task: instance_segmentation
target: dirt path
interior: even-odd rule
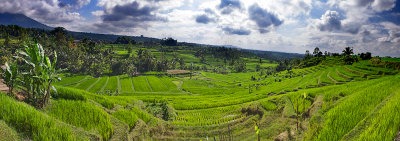
[[[2,78],[0,81],[0,91],[7,93],[8,91],[8,87],[4,84]]]
[[[1,72],[0,75],[0,91],[7,93],[9,89],[8,88],[4,83],[4,82],[1,78]],[[5,69],[5,66],[3,65],[2,64],[1,69]]]
[[[328,71],[327,77],[333,82],[334,82],[335,85],[339,83],[339,82],[334,79],[330,76],[331,70],[329,73]]]

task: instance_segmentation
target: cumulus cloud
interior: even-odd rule
[[[337,11],[333,11],[327,10],[324,15],[321,16],[320,22],[317,26],[320,31],[331,31],[340,30],[341,28],[341,22],[339,14]]]
[[[148,6],[144,6],[140,7],[139,3],[135,1],[134,2],[126,4],[127,5],[118,5],[113,8],[112,9],[110,12],[106,12],[102,17],[104,21],[113,21],[130,20],[133,22],[138,22],[149,21],[158,20],[157,16],[155,14],[151,13],[157,9],[158,8]],[[131,25],[134,26],[136,25]]]
[[[77,9],[81,8],[86,5],[90,3],[91,0],[70,0],[70,3],[72,4],[67,3],[63,1],[59,1],[58,4],[59,7],[73,9]]]
[[[275,14],[271,13],[266,10],[261,8],[258,4],[253,4],[255,5],[250,6],[248,10],[249,12],[249,18],[256,23],[259,28],[259,32],[261,33],[265,33],[268,32],[267,28],[269,28],[271,26],[280,26],[283,22],[283,20],[280,20]]]
[[[233,10],[237,9],[241,9],[242,7],[242,3],[238,0],[221,0],[220,5],[219,3],[218,7],[221,11],[222,14],[228,14],[232,13]]]
[[[35,1],[29,0],[3,0],[0,4],[1,10],[0,8],[0,13],[6,13],[4,12],[12,13],[16,13],[23,14],[34,19],[46,24],[53,25],[69,23],[79,20],[83,19],[80,15],[79,13],[71,11],[67,8],[65,8],[59,5],[60,1],[56,0],[33,0]]]
[[[396,0],[374,0],[371,6],[373,10],[374,9],[376,11],[380,12],[389,10],[395,7],[395,4]]]
[[[238,28],[224,27],[222,29],[226,34],[239,35],[248,35],[252,32],[251,31],[242,27]]]
[[[200,15],[199,14],[196,18],[196,22],[199,23],[208,24],[210,22],[214,22],[214,19],[211,18],[204,14]]]
[[[141,1],[140,4],[138,1],[134,1],[126,3],[116,3],[110,2],[108,3],[106,2],[98,4],[103,7],[103,11],[97,11],[91,14],[101,16],[102,22],[94,24],[99,30],[106,32],[121,32],[127,30],[126,28],[138,28],[136,27],[145,28],[149,27],[148,22],[152,22],[157,21],[165,22],[169,19],[158,15],[158,11],[160,7],[151,4],[159,2],[166,0],[149,0],[145,1]]]

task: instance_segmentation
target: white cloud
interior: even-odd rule
[[[80,14],[69,10],[68,8],[60,7],[59,5],[60,1],[56,0],[3,0],[0,4],[1,10],[0,8],[0,13],[6,12],[13,13],[18,13],[23,14],[41,22],[50,25],[50,26],[55,25],[69,23],[81,20],[84,20],[84,18],[80,16]]]

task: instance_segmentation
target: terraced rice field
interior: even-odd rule
[[[400,76],[397,70],[376,67],[366,61],[351,65],[322,65],[301,69],[293,69],[294,74],[282,72],[272,76],[260,77],[257,72],[242,73],[218,74],[207,72],[196,73],[192,78],[186,77],[146,76],[130,77],[126,75],[116,76],[106,76],[98,78],[90,78],[86,76],[79,76],[65,79],[66,83],[62,81],[58,85],[76,88],[101,94],[110,91],[114,92],[113,96],[90,94],[86,94],[88,99],[92,99],[101,105],[110,105],[108,109],[121,105],[126,108],[113,110],[112,115],[118,120],[126,124],[126,128],[134,130],[141,127],[140,122],[145,121],[141,124],[150,124],[163,119],[151,114],[152,112],[139,107],[141,102],[148,106],[155,102],[167,101],[173,110],[173,114],[169,120],[170,126],[164,135],[150,137],[154,139],[203,140],[209,139],[224,140],[231,138],[235,140],[256,140],[257,136],[254,132],[254,122],[257,122],[261,130],[260,137],[264,140],[273,140],[279,138],[287,138],[288,130],[296,131],[297,115],[302,116],[299,120],[301,128],[308,128],[300,134],[288,134],[306,140],[390,140],[396,137],[400,126],[392,126],[400,123],[398,110],[393,110],[400,105],[398,101]],[[133,109],[127,105],[134,105],[139,106]],[[70,85],[72,80],[80,82]],[[389,123],[382,118],[391,119]],[[251,80],[252,75],[257,80]],[[375,126],[380,130],[374,130]]]

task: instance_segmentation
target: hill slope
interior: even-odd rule
[[[49,30],[53,29],[53,28],[39,22],[26,16],[22,14],[3,13],[2,13],[0,13],[0,24],[7,25],[16,25],[27,28],[37,28]]]

